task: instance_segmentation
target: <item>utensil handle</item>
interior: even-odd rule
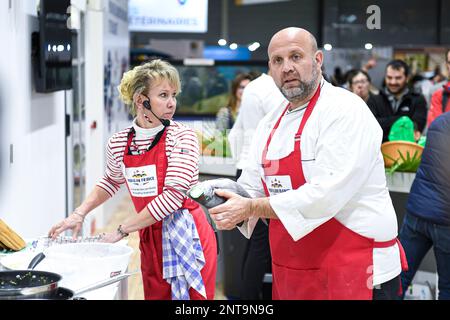
[[[44,253],[42,252],[41,252],[35,256],[30,262],[27,268],[28,269],[32,270],[46,257]]]
[[[122,280],[130,276],[140,272],[139,270],[131,272],[115,276],[111,278],[106,279],[87,286],[75,291],[74,296],[80,295],[80,294],[95,290],[106,286]]]

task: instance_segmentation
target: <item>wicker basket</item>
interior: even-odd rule
[[[399,151],[403,156],[405,158],[407,158],[407,153],[412,158],[417,150],[417,155],[420,159],[424,148],[419,144],[406,141],[389,141],[391,142],[386,142],[381,145],[381,149],[383,156],[386,169],[390,167],[396,162],[389,158],[392,158],[396,160],[400,158]]]

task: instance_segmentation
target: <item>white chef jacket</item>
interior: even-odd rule
[[[380,241],[386,241],[396,238],[398,229],[396,216],[387,187],[383,159],[380,147],[382,140],[382,129],[364,101],[356,95],[344,89],[336,87],[322,79],[322,89],[317,103],[304,128],[301,138],[301,162],[306,183],[297,189],[269,197],[270,204],[287,231],[295,242],[328,220],[334,217],[345,226],[361,235]],[[264,175],[261,163],[262,152],[267,142],[269,134],[286,106],[272,111],[261,120],[256,131],[249,157],[249,166],[244,169],[238,182],[254,197],[261,197],[265,196],[261,179]],[[283,117],[268,148],[267,157],[270,161],[288,156],[294,149],[294,138],[306,109],[305,105],[291,112],[287,112]],[[401,271],[399,250],[397,244],[387,248],[374,248],[373,285],[381,284],[397,276]],[[258,219],[252,218],[238,229],[249,239]]]
[[[237,118],[228,136],[230,147],[230,151],[238,169],[243,169],[247,164],[250,147],[253,136],[259,122],[263,117],[273,109],[287,102],[286,98],[282,94],[276,85],[272,77],[264,73],[256,79],[250,82],[245,88],[242,97],[242,99]]]

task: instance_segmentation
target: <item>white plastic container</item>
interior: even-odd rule
[[[35,269],[48,271],[57,273],[62,275],[60,286],[76,291],[94,283],[126,272],[133,249],[128,246],[119,244],[101,243],[71,243],[52,246],[44,250],[46,257]],[[119,283],[115,283],[103,288],[81,295],[90,300],[112,300],[116,294]]]

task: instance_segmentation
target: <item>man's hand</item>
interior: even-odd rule
[[[222,230],[230,230],[236,227],[237,224],[247,219],[251,216],[252,210],[252,199],[242,197],[234,193],[219,189],[215,190],[215,192],[217,195],[227,199],[228,200],[224,203],[208,210],[213,221],[215,222],[217,229]]]

